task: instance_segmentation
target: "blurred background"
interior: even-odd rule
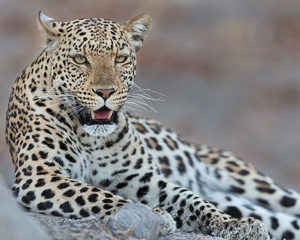
[[[138,56],[138,69],[137,84],[142,87],[163,93],[165,101],[153,106],[159,113],[150,112],[141,114],[158,119],[166,125],[179,132],[183,138],[195,142],[202,143],[230,150],[250,162],[282,184],[300,190],[300,21],[300,0],[293,0],[191,0],[179,1],[103,0],[50,0],[0,0],[0,113],[2,117],[0,124],[0,171],[10,185],[13,178],[13,169],[4,136],[5,128],[5,114],[10,90],[16,78],[25,66],[31,63],[41,51],[42,38],[37,29],[36,18],[40,8],[47,15],[61,21],[66,21],[84,17],[103,17],[122,23],[141,13],[150,14],[153,20],[153,28]]]

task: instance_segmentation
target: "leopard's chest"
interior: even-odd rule
[[[108,148],[103,146],[101,140],[94,145],[90,145],[84,148],[84,156],[87,160],[87,164],[84,179],[85,182],[91,185],[103,188],[103,189],[110,190],[114,189],[116,184],[121,181],[124,177],[122,173],[126,173],[130,170],[126,167],[126,163],[130,159],[124,159],[120,153],[119,147],[115,146],[111,146]]]

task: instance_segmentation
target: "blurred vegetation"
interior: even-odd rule
[[[36,18],[40,8],[47,15],[61,21],[66,21],[82,17],[102,17],[111,19],[121,23],[132,17],[141,13],[148,13],[153,19],[153,28],[138,56],[138,73],[137,82],[141,87],[149,88],[164,94],[164,103],[153,105],[161,114],[147,113],[147,115],[158,119],[178,132],[186,139],[231,150],[251,162],[283,184],[299,189],[300,175],[300,140],[299,136],[300,112],[300,0],[290,0],[200,0],[175,1],[103,0],[70,1],[66,0],[0,0],[0,66],[1,99],[0,110],[3,117],[0,123],[0,171],[10,182],[13,177],[13,169],[4,139],[5,123],[4,119],[10,90],[15,78],[19,75],[23,68],[34,60],[41,50],[42,38],[37,30]]]

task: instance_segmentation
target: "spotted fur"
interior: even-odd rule
[[[136,74],[136,55],[151,27],[151,18],[146,15],[141,15],[121,25],[112,21],[99,18],[80,19],[69,22],[59,22],[40,13],[38,20],[40,28],[46,39],[44,50],[36,60],[22,72],[14,84],[8,107],[6,137],[15,167],[14,195],[21,204],[30,211],[57,216],[79,218],[94,215],[102,219],[106,219],[115,214],[118,208],[129,202],[142,202],[165,219],[165,232],[174,231],[174,220],[177,227],[187,231],[200,231],[206,234],[233,239],[269,239],[268,232],[279,239],[300,239],[299,218],[300,198],[298,192],[278,186],[273,180],[259,172],[250,164],[236,157],[232,153],[203,145],[194,145],[180,139],[176,133],[164,127],[157,121],[134,116],[123,112],[123,107],[127,102]]]

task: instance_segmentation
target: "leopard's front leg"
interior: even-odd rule
[[[236,240],[250,239],[253,240],[265,240],[270,239],[265,225],[260,221],[252,218],[236,219],[226,214],[204,199],[196,195],[187,189],[180,187],[168,182],[167,181],[160,172],[158,168],[149,160],[147,165],[146,163],[143,168],[137,170],[136,173],[132,172],[133,176],[143,176],[132,179],[130,186],[140,186],[134,195],[134,188],[128,187],[117,191],[120,195],[125,196],[134,201],[138,201],[148,205],[152,208],[159,208],[168,212],[173,218],[176,221],[177,227],[185,231],[200,231],[205,234],[213,236]]]
[[[62,217],[77,218],[87,217],[93,215],[101,219],[107,219],[115,214],[118,208],[131,201],[118,196],[97,187],[90,186],[85,183],[67,177],[60,173],[58,169],[52,170],[55,167],[42,168],[46,165],[41,164],[41,166],[35,167],[33,165],[25,163],[24,165],[20,166],[16,172],[15,182],[12,189],[14,197],[16,198],[19,203],[32,212]],[[25,173],[22,176],[21,172]]]
[[[178,227],[186,231],[195,231],[200,230],[202,233],[214,236],[232,239],[259,239],[264,240],[269,238],[267,230],[263,223],[252,218],[236,219],[226,214],[218,209],[212,204],[188,190],[175,185],[171,183],[165,182],[165,188],[162,189],[159,199],[159,207],[169,212],[176,222]]]

